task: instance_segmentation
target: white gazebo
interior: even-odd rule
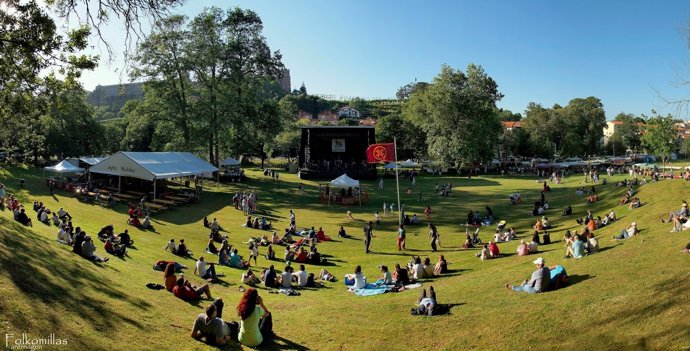
[[[80,167],[75,166],[66,160],[64,160],[56,165],[52,166],[44,167],[44,173],[43,177],[45,178],[45,171],[62,174],[71,174],[80,173],[85,171],[85,169]]]
[[[352,179],[345,173],[330,182],[329,185],[336,188],[358,188],[358,202],[361,207],[361,191],[360,184],[359,180]],[[331,197],[329,194],[329,206]]]
[[[206,161],[201,159],[189,152],[125,152],[121,151],[109,157],[90,168],[89,172],[118,176],[118,192],[121,192],[121,177],[128,177],[146,180],[154,182],[154,199],[156,196],[156,180],[162,179],[179,178],[193,176],[203,176],[218,171],[218,169]]]

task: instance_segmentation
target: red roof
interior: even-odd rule
[[[522,126],[521,121],[502,121],[502,124],[504,128],[509,129],[518,128],[522,128]]]

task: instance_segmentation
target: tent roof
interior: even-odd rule
[[[347,174],[343,174],[330,182],[330,186],[337,187],[359,187],[359,180],[357,180],[350,178]]]
[[[62,173],[74,173],[86,171],[85,170],[84,168],[77,167],[73,165],[66,160],[61,161],[61,162],[54,166],[44,167],[44,170],[53,171],[53,172]]]
[[[229,157],[219,163],[222,166],[236,166],[241,164],[241,162],[236,159],[232,157]]]
[[[110,156],[90,169],[91,172],[96,173],[130,177],[147,180],[162,179],[197,175],[201,175],[214,172],[218,170],[217,168],[207,162],[188,152],[122,152],[122,151]]]
[[[80,157],[79,160],[93,166],[101,162],[107,158],[108,157]]]

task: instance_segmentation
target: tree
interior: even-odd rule
[[[303,81],[299,89],[299,93],[302,95],[307,95],[307,90],[305,85]]]
[[[626,151],[626,147],[623,139],[617,131],[608,139],[605,145],[605,150],[606,154],[615,156],[618,155],[624,155]]]
[[[396,93],[396,98],[399,100],[406,100],[410,98],[415,92],[424,90],[430,85],[425,82],[415,82],[407,83],[407,85],[400,87]]]
[[[597,97],[591,97],[583,98],[578,98],[572,99],[564,109],[564,118],[566,123],[563,127],[567,127],[567,131],[565,149],[567,155],[578,156],[592,155],[598,153],[602,146],[601,141],[603,138],[603,130],[606,125],[606,118],[602,103]]]
[[[398,159],[419,158],[423,158],[427,156],[426,141],[426,133],[420,130],[411,122],[405,120],[400,114],[393,114],[378,119],[376,126],[376,139],[378,143],[389,143],[393,142],[395,137],[397,143]]]
[[[526,118],[522,121],[524,130],[529,136],[529,141],[530,147],[534,155],[545,157],[551,157],[556,153],[562,152],[566,135],[566,128],[564,124],[563,112],[561,107],[557,105],[552,108],[545,108],[541,105],[530,101],[527,107],[525,114]]]
[[[675,147],[678,140],[678,134],[673,117],[670,114],[664,117],[659,115],[648,118],[644,134],[642,137],[642,144],[647,148],[648,152],[661,157],[664,163],[668,160]]]
[[[522,119],[522,115],[519,113],[513,113],[512,111],[505,109],[499,109],[498,114],[499,112],[499,117],[501,121],[519,121]]]
[[[620,136],[620,140],[624,148],[632,150],[638,150],[641,144],[640,135],[640,130],[635,116],[631,114],[626,114],[622,112],[615,117],[616,121],[622,122],[615,134],[617,134]]]
[[[464,72],[452,68],[446,65],[442,66],[441,72],[424,91],[415,92],[403,107],[403,116],[412,121],[420,128],[426,132],[429,153],[433,158],[437,158],[447,164],[456,163],[469,163],[489,160],[496,154],[497,142],[501,127],[496,110],[496,103],[504,96],[499,93],[497,83],[486,74],[481,66],[470,64]]]

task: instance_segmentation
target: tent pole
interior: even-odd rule
[[[396,177],[396,189],[398,205],[398,211],[399,225],[403,224],[402,223],[402,221],[401,214],[402,216],[401,208],[400,204],[401,204],[400,200],[399,185],[399,165],[397,164],[398,160],[397,155],[397,141],[395,137],[394,138],[395,167]]]
[[[156,186],[157,184],[155,176],[153,180],[154,184],[153,199],[156,199]]]
[[[118,176],[118,194],[121,193],[121,176]]]

